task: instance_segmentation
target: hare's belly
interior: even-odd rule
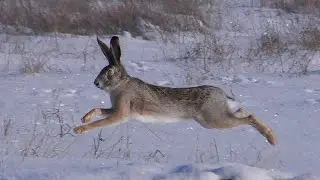
[[[141,122],[146,123],[161,123],[159,124],[166,123],[172,123],[182,120],[178,118],[168,117],[170,116],[153,115],[146,115],[136,114],[132,116],[132,118]]]

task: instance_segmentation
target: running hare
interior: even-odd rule
[[[97,41],[102,51],[109,62],[108,66],[104,67],[94,81],[94,85],[103,90],[109,93],[112,105],[111,109],[105,109],[95,108],[88,112],[82,119],[82,123],[87,123],[74,129],[75,133],[80,134],[94,128],[99,127],[118,124],[128,119],[133,118],[143,122],[174,122],[185,119],[193,119],[205,128],[211,129],[216,128],[230,128],[245,124],[253,126],[257,130],[267,139],[270,144],[275,145],[275,137],[272,132],[263,122],[252,115],[249,115],[244,109],[240,108],[236,112],[232,112],[231,105],[236,102],[233,98],[229,97],[221,88],[207,85],[185,88],[175,88],[152,85],[132,76],[128,75],[120,60],[121,54],[119,39],[117,36],[113,36],[110,41],[110,48],[97,37]],[[103,119],[88,123],[93,116],[102,115],[107,116]]]

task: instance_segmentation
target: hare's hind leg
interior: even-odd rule
[[[250,114],[242,108],[240,108],[235,112],[232,114],[238,118],[248,117]]]
[[[270,144],[275,145],[276,143],[276,139],[274,134],[273,133],[272,129],[266,126],[263,122],[264,121],[262,121],[258,119],[254,116],[253,115],[249,115],[248,118],[249,118],[251,123],[250,125],[252,126],[258,131],[267,139]]]
[[[210,113],[210,111],[204,112],[203,111],[202,115],[197,117],[196,120],[200,125],[206,128],[210,129],[215,128],[219,129],[232,128],[241,125],[250,125],[256,129],[258,131],[267,139],[270,144],[275,145],[276,142],[275,137],[271,129],[265,125],[262,121],[258,119],[241,108],[235,112],[231,114],[228,113],[217,116],[214,114]]]
[[[199,124],[205,128],[210,129],[216,128],[217,129],[221,129],[232,128],[241,125],[247,124],[247,125],[251,124],[251,123],[248,117],[240,117],[242,114],[237,114],[239,117],[235,117],[237,116],[232,114],[229,115],[228,113],[224,114],[224,113],[217,115],[213,113],[210,111],[204,112],[202,112],[201,115],[196,117],[195,119]]]
[[[248,117],[249,119],[250,125],[252,126],[258,131],[267,139],[270,144],[275,145],[276,141],[275,135],[273,134],[272,129],[266,126],[261,120],[257,119],[254,115],[250,115],[248,112],[241,108],[239,108],[234,114],[237,118]]]
[[[103,115],[105,116],[110,115],[113,111],[113,109],[105,109],[99,108],[95,108],[93,109],[86,114],[81,120],[82,123],[87,123],[91,121],[92,117],[97,116]]]

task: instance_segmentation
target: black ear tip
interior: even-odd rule
[[[119,39],[119,37],[117,36],[112,36],[111,41],[118,41]]]

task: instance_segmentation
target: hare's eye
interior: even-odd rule
[[[108,72],[109,75],[114,75],[114,70],[112,69],[111,68]]]

